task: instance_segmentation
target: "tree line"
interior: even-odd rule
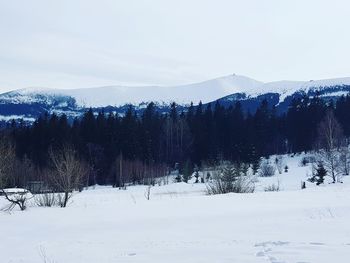
[[[200,103],[196,107],[192,104],[185,110],[179,111],[176,104],[172,103],[168,113],[162,114],[157,111],[154,104],[150,102],[142,114],[137,114],[131,106],[122,117],[113,113],[106,114],[102,111],[96,114],[90,109],[80,118],[76,118],[71,124],[65,115],[45,114],[37,119],[31,126],[21,122],[13,122],[1,133],[13,143],[16,157],[25,170],[36,169],[43,171],[52,165],[53,153],[69,145],[84,164],[85,175],[84,184],[112,184],[119,187],[127,183],[150,183],[154,178],[166,175],[173,169],[179,169],[188,174],[195,167],[214,165],[220,161],[225,160],[250,164],[254,167],[258,167],[260,158],[267,155],[306,151],[314,148],[319,124],[327,112],[332,111],[342,127],[345,138],[350,136],[350,96],[344,96],[335,101],[326,101],[318,96],[311,98],[304,96],[293,100],[287,112],[282,114],[277,114],[275,109],[264,100],[254,113],[244,111],[239,102],[227,108],[217,103],[204,105]],[[25,183],[15,182],[19,186]]]

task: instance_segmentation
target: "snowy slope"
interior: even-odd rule
[[[204,194],[205,185],[180,183],[152,187],[150,201],[144,197],[146,186],[133,186],[124,191],[109,187],[98,187],[84,191],[74,196],[71,204],[66,209],[56,208],[29,207],[25,212],[15,211],[11,214],[0,212],[1,239],[0,244],[1,262],[26,263],[48,262],[67,263],[147,262],[162,263],[196,262],[207,263],[220,262],[258,263],[271,262],[348,263],[350,255],[350,178],[346,177],[343,184],[326,184],[318,187],[308,184],[306,189],[300,191],[300,181],[305,179],[310,167],[299,167],[301,156],[286,159],[286,164],[290,167],[289,172],[270,178],[259,178],[258,184],[262,187],[278,181],[282,184],[282,192],[259,192],[251,194],[232,194],[209,196]],[[0,208],[7,202],[0,197]]]
[[[132,87],[122,86],[111,86],[81,89],[39,89],[35,88],[23,89],[1,94],[0,99],[1,103],[33,103],[38,101],[50,103],[57,97],[65,96],[74,98],[79,106],[86,107],[121,106],[129,103],[137,105],[143,102],[149,102],[168,103],[174,101],[180,104],[198,103],[200,101],[207,103],[232,94],[243,93],[248,97],[255,97],[262,94],[271,93],[276,93],[280,94],[280,100],[296,92],[303,91],[307,92],[311,90],[321,90],[328,87],[338,87],[350,85],[350,78],[344,78],[323,80],[311,81],[281,81],[265,83],[243,76],[233,74],[228,76],[193,84],[178,86],[165,87],[157,86]]]
[[[271,92],[279,93],[281,95],[280,100],[283,101],[285,97],[292,95],[293,93],[302,91],[306,93],[310,91],[321,91],[326,88],[335,87],[350,86],[350,78],[338,78],[336,79],[315,80],[305,81],[280,81],[265,83],[256,91],[258,93],[251,93],[251,95],[256,95]]]

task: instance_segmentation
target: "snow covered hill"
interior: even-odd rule
[[[281,81],[265,83],[243,76],[233,74],[228,76],[202,82],[187,85],[166,87],[156,86],[136,86],[132,87],[124,86],[111,86],[81,89],[58,89],[28,88],[5,93],[0,95],[1,103],[9,102],[14,103],[31,103],[41,101],[52,103],[55,97],[71,97],[75,99],[78,106],[87,107],[121,106],[127,104],[139,104],[143,102],[150,102],[169,103],[174,101],[180,104],[198,103],[200,101],[207,103],[232,94],[242,93],[249,97],[254,97],[268,93],[277,93],[281,95],[281,100],[290,95],[296,92],[301,91],[307,92],[311,90],[322,90],[326,88],[338,86],[350,86],[350,78],[345,78],[311,81]]]
[[[142,87],[138,86],[129,87],[125,86],[111,86],[81,89],[54,89],[32,88],[23,89],[5,93],[0,95],[1,102],[22,103],[31,103],[45,100],[48,102],[56,96],[62,97],[62,96],[74,98],[79,106],[86,107],[121,106],[127,104],[132,104],[137,105],[143,102],[150,102],[150,101],[167,104],[174,101],[180,104],[189,104],[191,101],[197,103],[200,101],[207,103],[228,95],[246,91],[250,93],[257,90],[263,83],[254,80],[243,76],[233,75],[193,84],[178,86],[163,87],[159,86],[146,86]]]
[[[22,89],[0,94],[0,119],[8,120],[10,116],[29,118],[34,118],[45,111],[52,112],[65,113],[70,116],[77,116],[88,107],[99,108],[110,106],[116,112],[125,110],[125,105],[132,104],[139,108],[143,108],[146,103],[153,101],[160,107],[168,107],[169,103],[174,101],[178,104],[183,105],[187,105],[192,102],[196,105],[200,100],[204,103],[209,103],[218,100],[225,104],[231,104],[238,100],[246,103],[249,110],[254,110],[258,104],[262,99],[268,99],[274,105],[282,105],[284,111],[293,97],[302,93],[312,96],[318,91],[322,97],[339,97],[337,96],[348,94],[350,90],[350,78],[343,78],[323,80],[307,81],[281,81],[265,83],[243,76],[233,74],[228,76],[202,82],[187,85],[166,87],[156,86],[133,87],[121,86],[114,86],[79,89],[58,89],[32,88]]]

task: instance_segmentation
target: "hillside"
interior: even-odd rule
[[[253,112],[263,99],[267,99],[271,105],[279,106],[281,111],[285,111],[292,99],[305,94],[311,97],[318,93],[325,98],[333,98],[348,94],[350,90],[350,78],[344,78],[309,81],[281,81],[264,83],[247,77],[233,74],[228,76],[193,84],[167,87],[155,86],[136,87],[118,86],[113,86],[79,89],[60,89],[30,88],[17,90],[0,94],[0,119],[4,120],[24,118],[30,122],[44,112],[55,112],[59,114],[64,113],[69,116],[76,117],[90,107],[94,108],[98,111],[104,107],[108,111],[123,113],[129,104],[134,105],[136,109],[143,109],[148,102],[155,102],[159,109],[166,111],[171,102],[175,102],[180,105],[185,106],[191,103],[198,104],[198,102],[207,103],[218,101],[224,105],[231,105],[237,101],[241,101],[244,108]]]

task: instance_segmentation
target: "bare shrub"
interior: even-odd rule
[[[264,188],[264,191],[267,192],[276,192],[280,191],[280,184],[278,183],[276,184],[272,184]]]
[[[275,167],[273,165],[272,166],[268,160],[265,160],[261,163],[259,171],[259,176],[262,177],[271,177],[275,175]]]
[[[34,196],[34,200],[36,205],[40,207],[50,207],[59,205],[59,199],[58,195],[60,194],[52,193],[45,193],[41,194],[38,194]]]
[[[58,206],[63,207],[65,207],[67,205],[68,201],[72,195],[72,193],[70,196],[68,200],[66,200],[66,194],[64,193],[56,193],[57,202]]]

